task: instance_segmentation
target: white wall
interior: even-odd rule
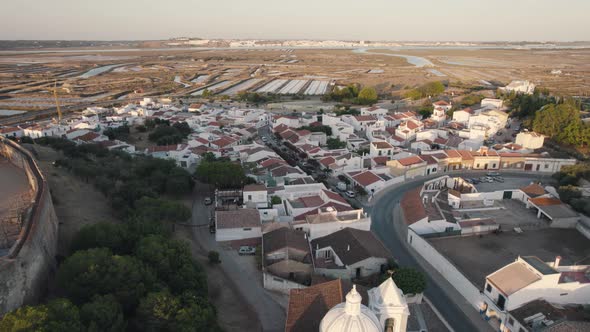
[[[455,267],[442,255],[425,240],[409,228],[408,233],[408,242],[413,249],[414,249],[448,281],[452,284],[457,291],[462,294],[469,303],[479,310],[479,306],[482,301],[479,289],[472,283]]]
[[[215,235],[216,241],[220,242],[221,241],[229,241],[254,238],[259,238],[262,236],[261,227],[253,227],[251,228],[237,228],[221,229],[217,228]]]
[[[302,289],[307,288],[307,286],[299,284],[295,282],[278,277],[273,275],[269,273],[263,272],[263,287],[266,289],[280,292],[284,294],[289,295],[291,289]]]

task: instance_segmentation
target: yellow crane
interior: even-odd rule
[[[57,112],[58,116],[58,123],[61,123],[62,119],[62,115],[58,97],[57,88],[57,80],[55,80],[53,89],[48,89],[51,90],[52,90],[56,105]]]

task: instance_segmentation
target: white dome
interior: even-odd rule
[[[362,298],[356,290],[355,284],[352,290],[347,294],[345,303],[340,303],[329,310],[320,323],[320,332],[378,332],[382,331],[381,325],[375,314],[362,304]]]

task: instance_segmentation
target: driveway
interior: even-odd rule
[[[255,311],[261,324],[263,331],[284,331],[286,316],[285,312],[278,302],[274,300],[271,294],[262,287],[262,276],[260,271],[255,267],[253,256],[239,256],[235,250],[227,250],[219,245],[215,240],[215,236],[209,232],[208,224],[210,216],[213,211],[213,207],[204,205],[203,200],[208,194],[204,189],[208,187],[197,184],[193,195],[194,196],[192,219],[193,224],[203,226],[193,228],[193,237],[205,251],[215,250],[219,252],[221,262],[220,266],[224,272],[234,284],[235,287],[245,300]]]
[[[372,206],[367,206],[367,210],[371,211],[372,225],[372,230],[388,248],[401,265],[413,267],[424,273],[427,278],[427,287],[425,294],[444,317],[455,331],[491,331],[492,327],[481,319],[478,313],[447,280],[410,248],[407,244],[403,229],[406,227],[402,218],[399,203],[405,192],[422,184],[425,180],[445,175],[476,177],[480,176],[485,172],[466,172],[451,174],[440,174],[407,181],[378,193],[372,202]],[[546,179],[548,175],[537,175],[518,173],[514,174],[504,173],[502,175],[508,183],[512,179],[520,179],[514,182],[521,182],[523,178],[532,180],[537,179]]]

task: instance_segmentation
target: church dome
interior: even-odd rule
[[[382,331],[381,325],[378,319],[372,311],[361,303],[362,299],[361,295],[356,291],[356,284],[346,296],[346,302],[338,304],[328,311],[320,323],[320,332],[378,332]]]

